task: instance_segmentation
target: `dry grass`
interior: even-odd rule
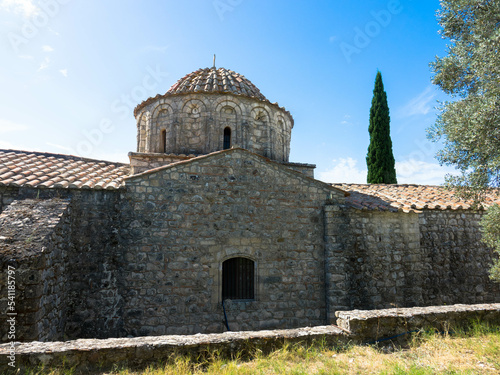
[[[257,351],[250,361],[220,359],[215,352],[207,361],[196,363],[184,357],[174,358],[171,363],[160,368],[156,367],[137,372],[126,369],[119,371],[105,373],[109,375],[160,375],[213,374],[221,375],[244,374],[288,374],[292,375],[305,374],[470,374],[500,374],[500,333],[498,329],[491,329],[487,327],[478,326],[470,333],[455,333],[454,335],[422,334],[414,336],[410,347],[406,349],[396,349],[389,347],[363,346],[353,346],[346,349],[336,350],[319,345],[313,347],[287,346],[268,355],[263,355]],[[39,374],[61,375],[71,374],[71,372],[50,371],[48,372],[33,372],[32,375]]]

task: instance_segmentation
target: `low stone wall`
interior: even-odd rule
[[[319,342],[331,347],[339,347],[350,342],[361,343],[381,341],[387,339],[398,342],[411,336],[404,334],[410,331],[436,329],[440,331],[459,326],[465,328],[478,321],[500,327],[500,304],[476,305],[432,306],[433,307],[375,310],[370,311],[364,310],[342,311],[336,313],[338,326],[329,326],[269,331],[228,332],[220,334],[201,334],[182,336],[157,336],[130,338],[100,339],[82,339],[65,342],[40,342],[4,344],[0,345],[0,373],[7,374],[40,366],[74,368],[77,373],[90,373],[97,370],[103,371],[126,366],[133,368],[143,368],[149,365],[169,361],[174,356],[183,355],[202,360],[215,351],[224,358],[232,358],[237,354],[243,357],[252,355],[257,349],[265,353],[278,349],[285,343],[307,345]],[[8,363],[11,350],[15,353],[15,367],[10,367]]]
[[[184,355],[200,361],[215,352],[225,358],[233,358],[237,354],[243,357],[253,355],[257,349],[265,354],[280,348],[286,343],[293,344],[310,345],[316,341],[321,341],[330,346],[337,346],[347,343],[348,337],[344,331],[334,326],[319,326],[319,327],[269,331],[228,332],[220,334],[209,334],[158,336],[131,338],[97,339],[82,339],[65,342],[34,342],[22,344],[16,342],[15,349],[15,368],[10,367],[7,362],[11,348],[9,344],[0,345],[0,373],[4,374],[15,373],[19,368],[23,374],[28,368],[39,367],[43,366],[53,368],[57,367],[74,368],[77,374],[87,374],[97,370],[104,371],[125,366],[133,368],[143,368],[156,363],[164,363],[176,356]]]
[[[350,332],[350,338],[356,342],[372,342],[389,340],[401,342],[408,338],[403,336],[408,333],[420,330],[436,330],[440,332],[446,332],[458,328],[466,328],[477,322],[486,323],[495,326],[500,326],[500,304],[458,305],[387,309],[381,310],[363,310],[341,311],[336,312],[338,326]]]

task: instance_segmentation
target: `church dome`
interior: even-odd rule
[[[276,103],[271,103],[254,84],[242,75],[231,70],[213,67],[197,70],[178,80],[167,92],[148,99],[137,106],[134,112],[137,122],[137,153],[153,154],[201,155],[233,147],[243,148],[277,161],[287,162],[289,157],[291,133],[294,123],[291,114]]]
[[[241,95],[267,101],[266,98],[254,84],[242,75],[231,70],[223,68],[207,68],[200,69],[187,75],[180,79],[168,90],[166,94],[208,93],[230,93],[236,95]]]
[[[212,68],[199,69],[185,76],[172,85],[168,91],[164,95],[159,94],[154,97],[149,98],[138,105],[134,110],[134,116],[137,116],[143,108],[160,99],[175,95],[202,94],[229,94],[256,99],[271,104],[271,103],[260,91],[253,83],[244,76],[234,71],[224,68]],[[272,103],[276,106],[279,107],[278,103]]]

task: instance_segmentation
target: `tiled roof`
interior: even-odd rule
[[[237,95],[242,95],[257,98],[266,102],[266,98],[255,85],[242,75],[233,71],[222,68],[217,69],[213,68],[200,69],[185,76],[177,81],[167,92],[167,94],[179,94],[203,92],[204,93],[231,93]]]
[[[346,198],[346,202],[351,206],[358,209],[367,210],[398,211],[408,212],[413,211],[417,212],[425,209],[434,210],[445,210],[449,209],[454,210],[464,209],[465,210],[473,208],[473,202],[459,198],[452,190],[448,190],[443,186],[411,185],[360,184],[331,184],[333,186],[349,192],[351,195]],[[492,192],[487,195],[486,200],[482,206],[486,208],[496,203],[500,204],[500,196]]]
[[[31,152],[12,150],[0,150],[0,186],[8,186],[21,187],[25,186],[37,188],[62,188],[103,189],[112,190],[121,187],[123,178],[129,174],[130,168],[127,164],[109,162],[83,158],[75,156],[35,152]]]
[[[287,113],[290,113],[276,103],[271,103],[250,80],[238,73],[221,67],[217,69],[213,68],[209,68],[199,69],[187,75],[180,79],[163,95],[159,94],[140,103],[134,110],[134,116],[137,116],[141,109],[153,102],[159,99],[173,95],[178,95],[196,93],[223,94],[230,94],[258,99],[272,105],[276,106]]]
[[[36,152],[0,149],[0,186],[4,186],[44,188],[99,189],[113,190],[122,187],[124,178],[130,175],[130,165],[83,158],[75,156]],[[472,208],[472,202],[457,197],[453,191],[448,190],[441,186],[410,185],[358,184],[330,184],[334,187],[350,193],[346,198],[346,202],[352,207],[363,210],[401,211],[408,212],[426,209],[437,210],[455,210]],[[483,206],[488,207],[495,203],[500,204],[500,197],[491,192]]]

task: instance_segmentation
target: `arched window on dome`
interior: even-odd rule
[[[167,133],[165,129],[164,128],[161,132],[160,147],[160,152],[162,153],[166,153],[167,139]]]
[[[255,298],[254,286],[255,268],[255,264],[253,260],[241,257],[234,258],[231,258],[223,262],[222,267],[222,300],[230,299],[233,300],[246,300]]]
[[[224,150],[232,148],[231,147],[231,131],[230,127],[226,127],[224,130],[223,141],[223,148]]]

